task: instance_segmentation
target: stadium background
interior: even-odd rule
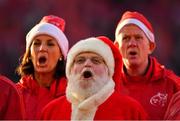
[[[61,17],[66,20],[65,34],[66,34],[70,42],[70,47],[77,41],[84,38],[92,36],[105,35],[114,40],[114,34],[116,26],[123,12],[127,10],[138,11],[142,13],[149,19],[153,26],[155,35],[155,40],[157,44],[157,47],[153,55],[157,57],[162,64],[171,69],[178,75],[180,75],[180,54],[179,56],[180,48],[180,1],[176,0],[170,1],[172,0],[0,0],[0,73],[7,76],[11,79],[16,82],[18,81],[19,77],[15,72],[15,70],[19,63],[19,59],[25,51],[25,37],[27,33],[35,24],[39,22],[41,18],[45,15],[53,14]]]

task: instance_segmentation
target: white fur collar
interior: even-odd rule
[[[98,106],[105,102],[112,94],[114,91],[115,84],[113,80],[111,79],[102,89],[95,94],[83,101],[78,103],[78,105],[76,100],[77,99],[71,99],[73,98],[72,96],[70,100],[68,97],[67,97],[70,102],[71,102],[72,106],[71,120],[93,120],[97,109],[98,109]],[[70,96],[69,93],[68,96]]]

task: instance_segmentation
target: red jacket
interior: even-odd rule
[[[180,90],[180,77],[176,76],[172,71],[166,69],[163,65],[159,64],[155,58],[151,57],[150,58],[150,65],[148,69],[146,74],[142,77],[131,77],[127,76],[123,71],[122,81],[124,86],[123,93],[128,95],[132,97],[141,103],[144,108],[147,112],[151,120],[152,119],[163,119],[165,113],[170,100],[173,94]]]
[[[51,85],[49,89],[42,87],[39,86],[39,84],[37,84],[36,80],[32,80],[34,79],[30,76],[25,76],[27,77],[23,77],[17,84],[17,86],[23,96],[25,108],[26,114],[26,119],[39,119],[42,108],[48,103],[54,99],[60,96],[65,95],[66,81],[66,79],[64,78],[59,79],[61,80],[55,81],[51,84]]]
[[[116,92],[114,92],[104,103],[99,106],[94,118],[94,120],[127,120],[127,119],[131,120],[135,119],[137,120],[146,119],[147,117],[146,113],[144,111],[138,102],[131,98],[126,96],[124,96]],[[41,116],[41,119],[49,120],[70,120],[71,114],[71,105],[67,100],[65,96],[64,96],[55,100],[50,103],[45,107]]]
[[[12,81],[7,78],[3,76],[0,76],[0,120],[19,120],[24,119],[24,112],[23,108],[24,110],[22,99],[19,94],[18,90],[16,89],[15,85]]]
[[[166,120],[180,120],[180,91],[175,94],[173,96],[170,102],[167,110],[164,118]]]

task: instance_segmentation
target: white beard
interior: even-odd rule
[[[71,97],[72,95],[74,100],[74,98],[77,99],[72,102],[76,101],[75,102],[77,103],[82,101],[93,95],[99,91],[110,79],[110,77],[109,76],[104,74],[105,75],[100,77],[95,74],[91,71],[93,75],[93,79],[91,80],[87,80],[83,79],[83,80],[80,79],[82,75],[83,74],[73,74],[73,73],[69,76],[68,83],[67,87],[66,92],[68,96],[68,98],[69,98],[73,99]],[[76,102],[77,101],[79,102]]]
[[[93,74],[93,79],[91,80],[84,80],[86,79],[80,80],[81,74],[71,74],[71,75],[69,78],[67,87],[66,92],[66,96],[68,101],[70,101],[72,105],[71,104],[72,109],[71,116],[71,120],[88,120],[93,121],[95,115],[99,105],[100,105],[108,99],[110,95],[114,92],[114,88],[115,84],[113,80],[110,77],[106,76],[98,77]],[[85,87],[80,83],[85,83],[86,86]]]

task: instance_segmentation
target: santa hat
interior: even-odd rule
[[[61,50],[64,57],[65,58],[66,58],[69,46],[68,41],[68,40],[63,32],[64,32],[65,25],[65,21],[63,19],[53,15],[47,15],[49,16],[44,16],[40,22],[30,30],[31,31],[27,34],[26,39],[26,49],[27,51],[30,47],[32,43],[34,37],[36,37],[38,35],[42,34],[46,34],[55,38],[56,39],[59,46]]]
[[[99,54],[104,60],[107,66],[108,66],[110,77],[112,77],[116,84],[116,87],[114,88],[118,88],[120,83],[120,76],[122,65],[122,58],[120,53],[118,49],[113,43],[110,39],[104,36],[100,36],[98,37],[94,37],[88,38],[84,40],[82,40],[76,43],[69,51],[67,57],[66,70],[66,74],[67,78],[69,77],[71,68],[74,61],[74,58],[79,54],[83,52],[93,52]]]
[[[137,12],[132,12],[128,11],[124,13],[120,21],[117,26],[115,33],[116,41],[117,39],[117,37],[121,29],[126,25],[130,24],[134,24],[138,26],[138,27],[142,29],[142,30],[150,41],[151,42],[153,42],[154,44],[155,41],[153,29],[151,23],[141,14]]]

